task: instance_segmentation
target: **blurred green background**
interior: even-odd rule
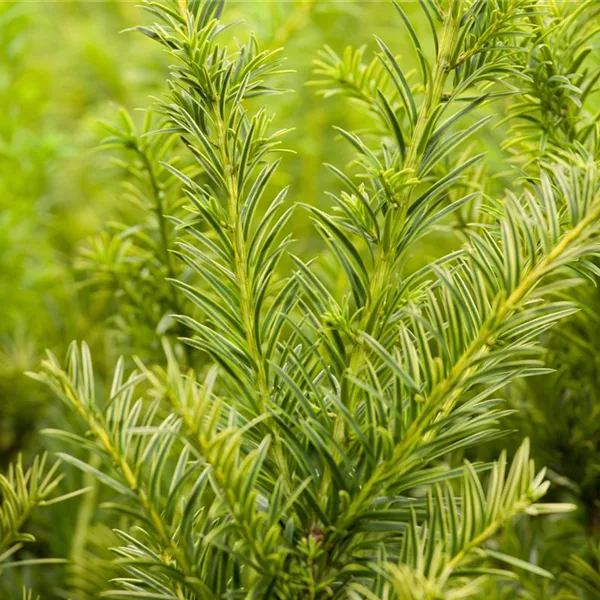
[[[147,21],[147,15],[132,1],[0,2],[0,463],[4,466],[22,452],[27,457],[51,446],[39,430],[60,423],[68,429],[62,409],[41,387],[23,374],[37,368],[47,347],[61,357],[71,339],[85,339],[91,346],[100,376],[113,365],[117,355],[138,350],[114,335],[107,299],[85,284],[87,275],[79,268],[81,255],[91,239],[115,220],[136,224],[136,210],[123,204],[123,177],[110,152],[97,151],[103,135],[98,121],[116,119],[120,105],[130,111],[139,124],[153,95],[163,92],[168,71],[167,56],[144,36],[126,29]],[[350,148],[334,133],[333,124],[358,132],[371,126],[364,109],[335,98],[323,99],[307,83],[312,77],[312,61],[325,43],[341,54],[347,45],[365,46],[369,61],[375,48],[373,34],[379,35],[409,64],[416,63],[409,42],[391,3],[375,1],[293,0],[228,2],[225,20],[245,20],[238,28],[241,38],[253,30],[263,47],[285,47],[286,67],[294,71],[283,78],[288,92],[269,101],[279,127],[293,128],[285,144],[294,150],[278,173],[280,186],[291,184],[290,201],[329,206],[325,191],[339,187],[322,163],[330,161],[343,168],[352,158]],[[520,419],[514,418],[515,433],[504,445],[532,433],[539,464],[551,463],[558,455],[576,475],[583,460],[591,463],[592,495],[581,500],[586,509],[575,518],[545,525],[544,538],[554,540],[549,549],[536,543],[537,529],[517,526],[504,534],[504,542],[515,554],[541,553],[544,565],[552,570],[562,559],[560,546],[594,548],[600,528],[600,490],[594,495],[600,471],[599,427],[581,432],[572,427],[574,439],[564,439],[563,431],[552,432],[528,418]],[[83,568],[90,570],[82,549],[94,553],[93,537],[111,536],[101,523],[85,540],[79,523],[95,510],[94,496],[84,506],[76,499],[36,517],[27,527],[39,540],[27,550],[35,556],[71,556],[80,552]],[[61,567],[45,567],[0,574],[0,598],[13,598],[22,584],[30,585],[47,598],[96,598],[94,585],[74,583]],[[499,150],[507,127],[494,128],[494,121],[479,134],[477,144],[484,150],[488,192],[498,190],[508,182],[509,157]],[[318,253],[321,244],[306,214],[299,210],[294,217],[295,252],[308,258]],[[460,242],[451,230],[429,239],[415,250],[415,264]],[[548,398],[553,392],[538,384],[511,392],[510,398],[526,416],[528,399]],[[572,365],[586,376],[581,393],[592,403],[591,414],[599,408],[592,390],[598,379],[596,366]],[[427,41],[428,26],[416,1],[403,3],[418,33]],[[559,484],[553,498],[572,501],[578,492]],[[497,115],[496,124],[504,116],[502,100],[485,109]],[[555,598],[551,589],[538,590],[533,582],[533,598]],[[568,351],[561,347],[554,353],[561,366],[569,364]],[[69,472],[71,490],[82,483],[80,475]],[[571,441],[583,455],[571,455]],[[535,416],[544,413],[533,401]],[[591,335],[592,353],[597,338]]]

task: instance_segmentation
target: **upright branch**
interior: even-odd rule
[[[168,168],[183,181],[185,193],[193,205],[190,217],[178,224],[197,245],[182,240],[179,245],[182,258],[200,277],[205,285],[201,287],[175,282],[200,310],[201,318],[178,317],[198,335],[187,341],[212,355],[232,377],[254,414],[261,414],[268,405],[273,378],[269,365],[278,350],[279,332],[291,307],[295,283],[276,278],[275,269],[291,238],[281,235],[292,209],[281,210],[287,190],[281,190],[263,212],[261,200],[279,164],[271,157],[277,152],[282,131],[270,132],[271,119],[263,108],[250,114],[245,106],[248,98],[277,93],[264,79],[282,73],[276,51],[261,51],[253,37],[234,52],[218,44],[226,28],[218,24],[221,4],[208,2],[202,9],[200,3],[191,3],[186,11],[149,2],[147,8],[165,24],[139,29],[164,45],[178,64],[172,70],[169,96],[157,107],[167,120],[168,131],[178,133],[203,172],[192,179],[173,167]]]
[[[344,347],[340,361],[343,403],[351,410],[355,410],[359,394],[351,379],[362,375],[371,351],[361,340],[363,333],[389,345],[396,328],[390,326],[399,310],[409,299],[409,279],[403,272],[403,262],[416,240],[430,232],[437,223],[473,198],[470,194],[449,202],[449,192],[459,185],[465,173],[482,156],[463,157],[448,170],[442,166],[452,160],[457,148],[488,123],[490,116],[484,116],[463,130],[455,131],[455,125],[475,114],[478,107],[504,94],[524,77],[517,58],[525,50],[517,46],[531,30],[529,12],[535,3],[528,0],[515,0],[511,2],[450,2],[446,11],[420,3],[431,25],[436,53],[430,64],[406,13],[397,2],[394,6],[407,30],[417,55],[421,81],[412,87],[398,60],[382,39],[376,39],[381,52],[374,62],[365,67],[360,62],[363,53],[342,60],[329,49],[316,64],[316,74],[322,78],[314,83],[324,88],[324,94],[345,95],[356,100],[356,91],[367,90],[358,100],[370,108],[380,124],[380,148],[372,149],[355,134],[340,129],[341,134],[356,148],[362,177],[373,188],[371,193],[335,167],[331,167],[346,189],[335,201],[344,213],[342,217],[313,211],[319,229],[327,239],[343,238],[344,248],[335,253],[348,277],[353,303],[345,302],[342,307],[331,297],[322,300],[337,317],[334,323],[324,324],[321,338],[328,352],[332,352],[331,336],[342,336]],[[373,88],[369,74],[377,73],[377,89]],[[368,269],[365,260],[369,258],[373,268]],[[492,81],[500,88],[489,90]],[[451,112],[460,102],[465,106]],[[368,255],[362,258],[365,245]]]

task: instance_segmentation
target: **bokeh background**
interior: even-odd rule
[[[136,225],[136,208],[123,202],[125,176],[114,160],[120,153],[98,149],[105,134],[99,121],[118,119],[119,106],[125,108],[139,125],[153,96],[164,91],[169,60],[157,46],[131,28],[149,19],[134,1],[24,2],[0,2],[0,465],[2,469],[21,452],[27,457],[54,446],[39,432],[58,423],[68,428],[61,406],[24,373],[36,369],[48,348],[61,357],[72,339],[86,340],[92,348],[99,377],[108,372],[119,354],[144,353],[133,339],[115,334],[115,299],[90,284],[90,270],[82,267],[93,239],[99,240],[115,221]],[[228,2],[226,20],[242,19],[240,37],[253,30],[263,47],[283,47],[290,73],[283,80],[289,92],[268,100],[280,126],[292,128],[285,145],[294,150],[279,173],[277,185],[291,185],[290,200],[329,206],[326,191],[338,186],[322,163],[327,161],[343,167],[351,158],[351,149],[336,136],[333,125],[359,131],[366,126],[364,110],[335,98],[321,98],[307,82],[312,79],[313,59],[325,44],[341,54],[347,45],[364,46],[366,57],[377,47],[372,36],[376,33],[409,62],[414,60],[409,41],[390,3],[373,1],[290,0],[267,2]],[[517,411],[510,424],[515,431],[500,444],[509,447],[531,434],[536,462],[549,465],[555,485],[549,499],[575,501],[580,507],[578,514],[535,525],[519,523],[503,534],[503,545],[526,558],[534,557],[546,568],[559,573],[571,551],[578,553],[596,570],[600,524],[600,417],[598,354],[600,323],[590,317],[583,332],[587,361],[571,360],[568,345],[549,340],[550,357],[563,379],[532,381],[505,394]],[[48,598],[95,599],[105,573],[93,542],[111,536],[106,526],[95,520],[96,498],[91,494],[84,499],[74,499],[33,518],[27,527],[38,540],[28,548],[26,557],[79,557],[79,568],[31,567],[0,574],[0,598],[16,598],[23,584]],[[505,109],[501,100],[485,110],[497,117],[479,133],[476,143],[487,154],[483,164],[488,194],[498,191],[512,182],[510,153],[500,150],[509,124],[501,124]],[[413,259],[416,265],[461,241],[457,232],[450,226],[417,247]],[[320,252],[320,241],[304,212],[295,214],[296,253],[306,256]],[[404,4],[423,40],[427,40],[427,26],[416,1]],[[558,598],[551,583],[531,582],[531,598]],[[81,475],[67,470],[66,488],[82,485]],[[589,306],[600,306],[594,287],[586,291]],[[481,456],[493,455],[495,448],[485,448]],[[599,63],[596,49],[589,60]]]

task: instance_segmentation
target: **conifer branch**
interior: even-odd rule
[[[598,274],[594,262],[600,252],[600,186],[594,149],[572,135],[567,148],[515,177],[505,195],[463,194],[466,174],[482,157],[458,150],[463,142],[483,130],[491,119],[477,111],[492,99],[517,97],[536,82],[524,59],[543,38],[547,12],[533,0],[421,1],[436,53],[429,57],[401,3],[390,4],[415,51],[418,81],[382,39],[374,62],[362,64],[364,51],[322,52],[316,69],[323,96],[347,96],[376,116],[375,145],[344,129],[337,130],[356,152],[360,180],[331,165],[342,186],[331,211],[304,204],[330,255],[346,278],[342,296],[311,261],[292,255],[294,274],[282,269],[291,241],[293,206],[285,206],[287,189],[275,186],[282,130],[274,132],[265,108],[252,112],[250,99],[279,93],[271,81],[283,73],[278,53],[260,50],[254,38],[232,50],[220,0],[146,2],[155,23],[136,29],[162,46],[176,64],[171,67],[167,92],[152,109],[162,117],[149,139],[170,139],[174,150],[159,164],[146,154],[139,156],[154,199],[158,226],[154,257],[163,262],[172,285],[190,301],[175,318],[193,333],[184,341],[199,350],[195,370],[181,365],[168,340],[158,362],[136,359],[140,374],[124,375],[123,360],[117,364],[110,393],[98,401],[88,347],[71,346],[64,369],[51,355],[38,375],[83,420],[88,435],[49,431],[60,442],[76,444],[102,458],[100,469],[68,453],[62,459],[93,476],[116,494],[109,507],[123,517],[113,598],[180,598],[189,600],[242,597],[270,600],[481,598],[485,585],[502,579],[519,580],[513,569],[548,578],[548,571],[496,549],[496,537],[517,516],[570,511],[570,504],[539,504],[549,485],[544,470],[536,471],[525,440],[508,469],[505,451],[497,461],[456,465],[456,455],[503,437],[509,411],[495,395],[521,377],[545,374],[541,334],[577,310],[569,291],[561,290],[563,277],[573,284]],[[477,197],[479,222],[464,224],[465,242],[411,273],[405,264],[416,242]],[[189,204],[186,216],[174,218],[179,266],[171,256],[159,173],[174,180]]]

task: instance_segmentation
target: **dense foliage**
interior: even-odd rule
[[[56,598],[421,600],[477,598],[593,599],[600,588],[600,404],[598,389],[600,209],[599,132],[595,102],[600,70],[595,44],[600,30],[600,4],[589,1],[479,0],[360,3],[317,2],[231,3],[214,0],[148,0],[141,9],[126,4],[56,5],[35,11],[16,3],[1,7],[0,172],[3,319],[0,387],[3,393],[1,451],[6,474],[0,477],[0,587],[5,597]],[[43,56],[58,21],[75,37],[55,57]],[[92,155],[92,125],[97,120],[100,138]],[[124,105],[116,110],[103,105],[111,99]]]

